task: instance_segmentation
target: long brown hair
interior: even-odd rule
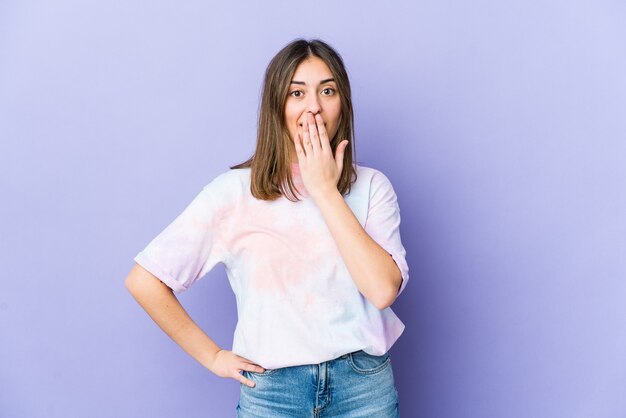
[[[300,38],[289,43],[276,54],[266,69],[259,112],[256,149],[253,155],[246,161],[229,168],[234,169],[251,167],[251,193],[255,198],[265,200],[274,200],[283,195],[291,201],[300,201],[296,195],[291,174],[289,147],[291,139],[284,121],[284,108],[291,80],[298,65],[308,57],[315,56],[323,60],[329,68],[336,82],[340,99],[341,109],[337,132],[330,141],[333,157],[337,146],[342,140],[349,140],[344,153],[343,169],[337,185],[339,192],[343,195],[349,192],[357,176],[356,171],[353,166],[353,153],[356,158],[354,143],[354,120],[349,79],[341,57],[330,45],[318,39],[307,40]],[[287,182],[289,192],[284,188]]]

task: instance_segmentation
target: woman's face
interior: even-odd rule
[[[299,127],[303,127],[307,116],[307,112],[320,113],[330,140],[335,136],[341,111],[341,103],[336,83],[329,68],[323,60],[316,56],[311,56],[300,63],[296,69],[292,78],[284,108],[285,122],[291,140],[290,145],[291,163],[298,161],[294,143]]]

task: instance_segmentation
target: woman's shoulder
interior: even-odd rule
[[[240,169],[228,169],[217,174],[202,188],[204,192],[218,195],[224,198],[235,198],[238,196],[248,187],[250,175],[250,168],[242,168]]]
[[[360,182],[366,184],[370,187],[375,186],[381,186],[391,187],[391,183],[389,179],[381,170],[371,167],[363,165],[358,164],[354,164],[357,174],[357,182]]]
[[[220,172],[212,178],[208,184],[217,183],[226,186],[235,184],[240,182],[246,178],[249,178],[250,174],[250,167],[246,168],[228,169]]]

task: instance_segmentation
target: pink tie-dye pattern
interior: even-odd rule
[[[279,301],[286,298],[293,288],[297,288],[306,275],[306,254],[300,251],[306,239],[302,234],[286,239],[283,229],[293,228],[290,226],[284,227],[284,215],[270,210],[264,210],[260,206],[269,205],[264,202],[249,201],[243,203],[237,214],[238,231],[227,244],[244,263],[249,279],[250,291],[268,294]]]
[[[138,260],[158,271],[166,271],[170,278],[167,284],[174,286],[177,278],[202,276],[218,261],[224,261],[233,290],[237,296],[238,322],[233,343],[233,352],[267,368],[319,363],[359,349],[378,355],[388,350],[404,330],[404,326],[390,308],[380,311],[361,295],[349,274],[333,238],[321,214],[308,194],[301,178],[298,163],[291,164],[294,184],[300,193],[301,202],[292,202],[283,197],[275,201],[262,201],[253,198],[249,192],[250,169],[231,170],[207,191],[210,203],[194,211],[190,222],[180,221],[175,227],[163,232]],[[347,201],[363,226],[367,212],[369,186],[374,170],[358,166],[360,175]],[[389,233],[377,233],[378,239],[393,239]],[[394,243],[396,257],[404,257],[397,251],[399,243]],[[387,225],[380,224],[379,231],[386,231]],[[377,227],[371,221],[369,231]]]
[[[239,231],[228,244],[235,251],[249,255],[247,269],[250,274],[250,286],[252,290],[269,294],[278,301],[304,297],[299,291],[303,281],[310,280],[317,270],[316,266],[324,263],[330,248],[325,248],[320,251],[320,246],[336,246],[334,241],[328,242],[328,230],[325,224],[316,216],[318,209],[310,205],[310,210],[303,213],[298,212],[295,205],[304,203],[295,203],[279,206],[279,202],[269,202],[254,200],[244,200],[236,215]],[[305,196],[306,190],[297,169],[292,163],[293,182]],[[310,305],[315,300],[309,296],[303,304]]]

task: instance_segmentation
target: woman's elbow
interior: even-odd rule
[[[374,304],[379,310],[383,310],[391,306],[395,301],[398,295],[399,290],[402,284],[403,279],[400,274],[400,278],[394,278],[391,282],[392,284],[385,291],[380,293],[378,300]]]
[[[392,305],[395,300],[395,296],[387,289],[383,290],[379,289],[373,297],[369,298],[371,304],[375,306],[379,310],[383,310]]]
[[[162,283],[159,279],[136,262],[124,281],[125,287],[132,295],[137,295],[147,288],[156,286],[169,289],[166,285]]]
[[[138,279],[138,275],[137,274],[133,274],[132,270],[131,272],[126,278],[124,281],[124,285],[127,291],[133,295],[137,294],[139,292],[140,288],[140,283]]]
[[[375,304],[375,305],[379,310],[383,310],[391,306],[394,302],[397,296],[397,292],[393,293],[388,293],[383,297],[379,298],[379,299]]]

